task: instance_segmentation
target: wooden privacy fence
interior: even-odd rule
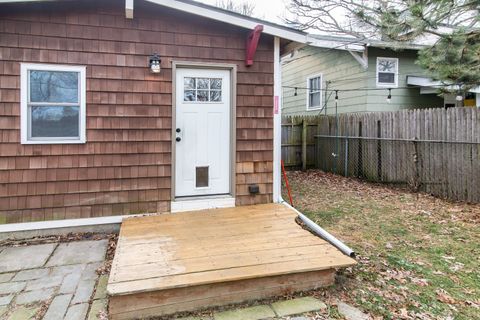
[[[441,197],[472,202],[480,202],[480,113],[478,109],[470,108],[454,108],[448,109],[434,109],[354,114],[343,114],[337,118],[330,116],[322,116],[299,118],[284,118],[282,126],[282,155],[286,165],[305,168],[311,166],[346,176],[354,176],[373,181],[404,184],[408,185],[414,190],[421,190]]]

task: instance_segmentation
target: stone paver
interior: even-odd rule
[[[62,283],[63,277],[61,276],[57,276],[49,277],[51,276],[47,277],[46,277],[30,281],[27,283],[26,290],[30,291],[31,290],[35,290],[54,287],[58,286]]]
[[[66,293],[74,293],[77,287],[80,280],[81,274],[77,273],[72,273],[74,274],[69,274],[64,278],[61,286],[59,290],[59,293],[65,294]]]
[[[39,307],[29,307],[21,306],[13,310],[8,319],[9,320],[25,320],[32,319],[35,315],[39,309]]]
[[[42,267],[45,264],[57,245],[58,244],[53,243],[49,244],[34,245],[22,247],[9,247],[4,250],[0,253],[0,272],[23,270]]]
[[[0,295],[14,293],[22,291],[25,287],[26,283],[24,282],[8,282],[4,283],[0,283]]]
[[[55,297],[52,301],[43,319],[44,320],[54,320],[63,319],[63,318],[67,311],[69,304],[73,295],[69,294],[67,295],[60,295]]]
[[[96,320],[100,319],[99,314],[102,313],[106,313],[107,309],[107,300],[105,299],[100,299],[98,300],[94,300],[91,306],[88,317],[88,320]]]
[[[88,302],[90,299],[93,293],[95,286],[95,280],[81,280],[79,284],[75,293],[72,303],[73,304]]]
[[[96,241],[84,241],[65,243],[60,244],[55,251],[53,255],[48,262],[47,266],[54,266],[75,264],[93,262],[103,261],[105,257],[105,254],[108,243],[108,240],[100,240]]]
[[[1,274],[0,275],[0,283],[7,282],[11,280],[15,274],[16,273],[3,273]]]
[[[85,320],[86,316],[96,320],[99,313],[106,314],[107,302],[106,286],[108,281],[108,276],[99,277],[96,270],[103,264],[108,243],[107,239],[98,241],[79,241],[67,243],[55,244],[33,245],[22,247],[6,247],[0,250],[0,319],[24,320],[32,319],[39,310],[41,302],[52,300],[43,319],[48,320]],[[90,307],[89,303],[95,291],[95,303]],[[95,290],[95,286],[98,282],[98,290]],[[92,311],[89,316],[89,307]]]
[[[78,264],[74,265],[58,266],[52,268],[50,275],[51,276],[65,276],[69,274],[75,273],[76,274],[81,274],[83,270],[84,270],[86,265],[84,264]]]
[[[220,312],[214,314],[214,320],[255,320],[266,319],[271,318],[276,316],[271,307],[266,305],[262,305],[260,306],[255,306],[251,307]]]
[[[65,320],[85,320],[85,318],[87,314],[89,305],[88,303],[84,303],[82,304],[78,304],[70,306],[64,319]]]
[[[108,279],[108,275],[101,275],[99,279],[96,287],[96,291],[95,293],[94,300],[99,299],[105,299],[107,296],[107,289]]]
[[[16,304],[28,304],[39,301],[45,301],[49,299],[53,296],[54,292],[54,288],[49,288],[47,289],[42,289],[31,291],[23,292],[17,296],[16,301],[15,299]]]
[[[12,280],[13,281],[22,281],[38,279],[44,277],[45,277],[49,274],[50,270],[47,268],[41,268],[43,269],[38,269],[26,270],[18,272]]]
[[[5,306],[0,306],[0,318],[3,319],[3,317],[2,317],[7,311],[7,307]]]
[[[102,264],[101,262],[97,262],[95,263],[91,263],[86,265],[85,268],[82,273],[81,279],[84,280],[96,280],[98,276],[98,275],[96,272],[96,271]]]
[[[1,296],[0,297],[0,306],[4,306],[9,304],[12,300],[14,296],[13,294],[9,294],[11,295]]]
[[[289,300],[276,302],[271,305],[273,309],[278,316],[285,316],[299,314],[307,312],[322,310],[328,307],[321,301],[312,297],[303,297],[305,298],[300,298]]]
[[[343,315],[347,320],[368,320],[369,316],[358,309],[350,305],[340,301],[337,301],[337,306],[339,313]]]

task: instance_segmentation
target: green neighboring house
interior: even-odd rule
[[[283,96],[282,115],[298,115],[335,114],[335,93],[329,90],[338,90],[338,113],[382,111],[393,111],[401,109],[447,107],[456,105],[455,96],[451,95],[443,97],[439,97],[433,83],[419,66],[415,64],[417,53],[421,46],[412,44],[399,47],[394,44],[380,41],[356,41],[346,38],[323,36],[315,36],[318,40],[322,40],[326,43],[325,47],[303,46],[290,51],[282,60]],[[391,92],[391,99],[387,98]]]

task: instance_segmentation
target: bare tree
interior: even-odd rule
[[[255,5],[255,4],[250,2],[246,2],[236,3],[235,1],[231,0],[219,0],[216,2],[216,6],[220,8],[239,13],[243,15],[251,16],[254,15]]]
[[[429,71],[430,75],[435,79],[450,83],[454,83],[464,90],[480,85],[480,0],[290,0],[289,11],[294,15],[290,18],[286,18],[286,22],[304,30],[317,30],[323,33],[341,35],[347,35],[362,39],[377,39],[404,42],[423,39],[423,37],[433,38],[436,42],[432,47],[421,50],[417,63]]]

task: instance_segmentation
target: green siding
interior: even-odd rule
[[[338,113],[377,111],[392,111],[410,108],[443,107],[443,98],[433,94],[429,95],[420,95],[420,88],[402,89],[393,89],[391,103],[387,103],[388,90],[360,90],[364,88],[376,88],[376,57],[392,57],[399,58],[399,72],[398,87],[406,87],[406,75],[413,75],[421,76],[425,74],[415,63],[416,51],[411,50],[397,51],[372,48],[368,49],[368,66],[367,71],[356,61],[348,51],[327,49],[312,47],[305,47],[298,50],[294,56],[283,60],[282,67],[283,102],[282,115],[315,115],[320,111],[306,111],[307,100],[306,95],[307,78],[312,75],[323,73],[323,88],[343,90],[348,89],[361,89],[353,92],[339,92]],[[334,93],[323,94],[323,103],[327,101],[326,114],[335,114]],[[284,87],[298,87],[296,97],[293,88]]]
[[[347,51],[323,49],[312,47],[304,47],[295,54],[291,61],[282,64],[283,101],[282,115],[298,115],[305,114],[314,115],[319,113],[319,110],[311,111],[306,111],[306,107],[307,99],[306,94],[307,78],[312,75],[323,73],[323,79],[322,88],[326,88],[326,82],[330,82],[327,88],[344,89],[350,89],[358,87],[358,84],[365,81],[366,74],[361,66]],[[365,110],[367,96],[365,91],[360,92],[347,92],[339,94],[338,112],[343,113],[367,111]],[[327,100],[327,114],[335,114],[334,93],[322,93],[323,105]],[[293,88],[285,88],[285,86],[298,88],[296,97]]]
[[[388,95],[388,90],[372,90],[368,92],[367,105],[367,111],[394,111],[403,109],[443,107],[443,98],[434,94],[420,95],[420,88],[411,88],[409,89],[392,89],[392,98],[390,103],[387,103],[386,99]],[[376,63],[377,57],[389,57],[398,58],[398,87],[403,88],[407,87],[407,75],[425,76],[425,72],[415,63],[417,51],[411,50],[395,51],[375,48],[369,48],[368,57],[369,55],[369,67],[367,71],[368,75],[368,88],[376,88]]]

